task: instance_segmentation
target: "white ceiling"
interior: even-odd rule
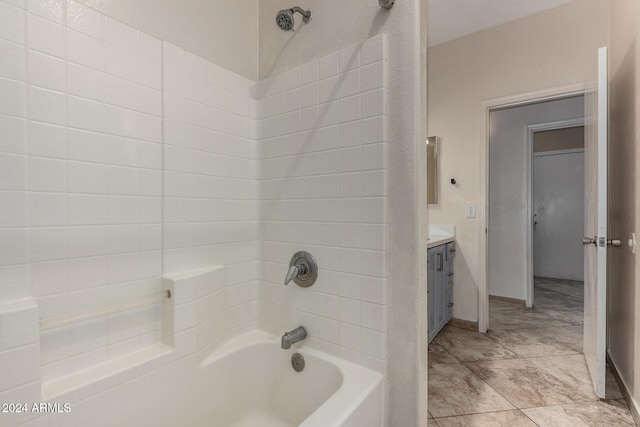
[[[428,0],[428,45],[432,46],[482,30],[494,27],[499,25],[522,17],[553,8],[569,3],[574,0]]]

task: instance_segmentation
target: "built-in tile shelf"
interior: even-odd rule
[[[213,308],[216,300],[223,300],[227,290],[225,286],[225,268],[222,264],[209,267],[168,274],[163,277],[163,289],[170,292],[171,298],[162,299],[162,342],[151,344],[135,352],[126,354],[52,380],[42,382],[42,400],[49,400],[90,386],[94,389],[109,388],[130,378],[164,365],[185,355],[205,349],[207,354],[213,341],[219,344],[228,338],[223,329],[211,327],[210,322],[217,315],[224,315],[226,311],[220,306],[217,310]],[[25,309],[33,309],[32,305],[26,305]]]
[[[451,242],[455,240],[455,225],[442,225],[430,224],[429,227],[428,243],[427,247],[430,248],[434,247]]]

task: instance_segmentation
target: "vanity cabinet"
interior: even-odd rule
[[[452,317],[453,297],[453,259],[455,255],[455,242],[449,242],[444,244],[428,249],[428,339],[429,343],[448,322]]]

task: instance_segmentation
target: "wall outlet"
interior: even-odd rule
[[[465,206],[465,212],[466,218],[476,218],[476,204],[474,203],[467,202]]]

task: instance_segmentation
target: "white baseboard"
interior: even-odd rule
[[[616,365],[609,351],[607,351],[607,361],[619,386],[624,398],[628,405],[631,413],[636,425],[640,425],[640,405],[636,402],[632,396],[626,383],[620,375]]]

